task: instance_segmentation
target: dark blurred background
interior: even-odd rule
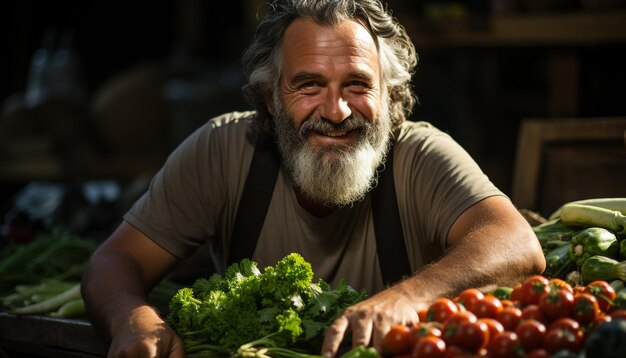
[[[3,45],[0,75],[0,207],[6,230],[11,222],[27,222],[37,215],[15,209],[17,197],[25,208],[47,206],[59,221],[74,225],[77,230],[106,230],[141,192],[170,150],[191,131],[212,116],[228,111],[249,109],[240,96],[239,56],[251,37],[262,0],[203,1],[199,0],[171,0],[155,2],[57,0],[53,1],[9,0],[0,5]],[[420,60],[414,83],[420,102],[411,120],[428,120],[457,139],[505,193],[511,194],[519,128],[522,119],[625,116],[626,0],[459,0],[419,1],[389,0],[388,5],[405,26],[416,45]],[[44,197],[52,191],[56,201]]]

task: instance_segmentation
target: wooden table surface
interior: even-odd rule
[[[20,356],[33,357],[105,357],[108,349],[108,345],[104,341],[97,337],[90,323],[83,319],[77,319],[55,318],[43,316],[18,316],[4,312],[0,312],[0,358]]]

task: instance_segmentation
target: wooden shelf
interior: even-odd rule
[[[505,16],[501,15],[485,18],[475,29],[469,26],[469,21],[462,20],[454,21],[434,21],[409,15],[398,16],[399,21],[403,24],[418,50],[433,48],[458,47],[465,47],[558,46],[590,46],[603,44],[626,43],[626,9],[609,12],[577,12],[534,14],[530,15]]]

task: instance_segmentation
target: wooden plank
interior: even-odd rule
[[[108,345],[96,335],[91,325],[87,320],[56,318],[42,316],[19,316],[4,312],[0,312],[0,331],[1,343],[9,349],[27,349],[33,353],[49,352],[54,357],[53,352],[58,352],[60,357],[65,356],[61,353],[66,351],[87,356],[106,356]]]
[[[519,15],[494,15],[486,18],[484,28],[472,29],[465,20],[445,22],[436,22],[409,14],[397,16],[406,29],[418,50],[433,48],[458,47],[500,47],[523,46],[590,46],[604,44],[622,43],[626,42],[626,10],[617,10],[610,12],[574,12]]]

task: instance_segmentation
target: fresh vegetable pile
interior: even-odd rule
[[[626,296],[618,297],[614,288],[605,281],[591,282],[584,286],[573,287],[561,279],[542,276],[532,276],[514,287],[499,289],[487,295],[476,289],[467,289],[454,298],[439,298],[424,311],[419,313],[420,323],[413,325],[395,325],[384,337],[382,356],[402,356],[409,355],[413,358],[432,357],[480,356],[497,357],[583,357],[626,357]]]
[[[58,317],[72,317],[83,316],[85,312],[84,303],[80,294],[80,281],[86,262],[97,247],[97,243],[82,237],[74,235],[64,229],[56,229],[49,233],[43,233],[36,237],[32,242],[8,247],[0,257],[0,305],[12,313],[23,315],[36,314]]]
[[[549,217],[549,221],[532,227],[544,251],[547,265],[544,276],[564,279],[573,286],[584,284],[598,280],[612,281],[617,280],[626,281],[626,223],[626,198],[598,198],[567,203]]]
[[[342,281],[334,290],[323,279],[314,284],[312,266],[298,254],[292,253],[272,266],[267,266],[262,273],[254,261],[245,259],[228,267],[224,275],[215,274],[207,279],[203,278],[196,281],[193,286],[180,289],[171,300],[166,322],[184,339],[187,357],[229,356],[246,357],[252,356],[267,357],[305,357],[315,355],[320,352],[325,330],[347,307],[365,298],[365,292],[357,292]],[[366,351],[354,351],[359,355]]]

